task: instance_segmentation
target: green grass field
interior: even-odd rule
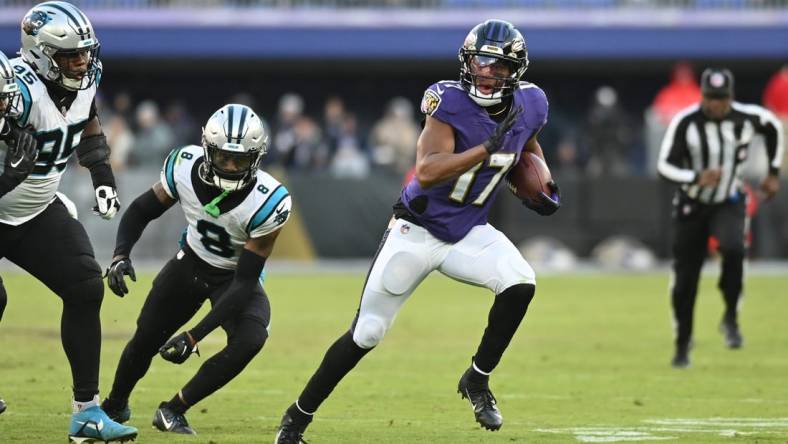
[[[550,443],[638,441],[696,443],[788,443],[788,294],[788,277],[749,277],[742,317],[745,347],[737,351],[726,350],[717,328],[723,305],[711,278],[704,279],[696,313],[696,333],[692,369],[682,371],[670,368],[672,331],[666,275],[620,276],[566,276],[541,278],[537,294],[524,323],[491,381],[505,419],[501,432],[484,432],[475,423],[469,406],[456,395],[456,384],[478,343],[492,298],[487,291],[459,284],[436,274],[422,285],[406,305],[388,336],[341,384],[320,411],[305,437],[311,443]],[[293,401],[334,339],[349,326],[355,312],[363,275],[270,275],[267,286],[273,310],[272,334],[265,348],[240,377],[186,414],[199,436],[185,437],[160,433],[149,425],[159,401],[169,399],[193,373],[205,357],[222,347],[223,332],[213,333],[202,345],[203,358],[194,357],[179,367],[158,358],[131,398],[132,424],[140,429],[139,443],[271,443],[282,411]],[[0,328],[0,393],[9,404],[9,410],[0,416],[0,443],[64,443],[70,410],[70,375],[59,337],[60,301],[39,283],[24,275],[7,273],[3,276],[10,301]],[[124,300],[107,292],[102,314],[104,334],[101,391],[108,391],[119,354],[130,334],[152,276],[145,275]]]

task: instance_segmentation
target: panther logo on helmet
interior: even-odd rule
[[[32,36],[36,36],[41,28],[50,20],[48,16],[45,12],[38,10],[33,10],[25,17],[22,23],[22,29],[27,35]]]

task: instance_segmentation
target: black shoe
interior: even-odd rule
[[[689,345],[678,345],[676,348],[675,354],[671,362],[672,367],[679,369],[685,369],[690,367],[689,352]]]
[[[309,444],[303,440],[303,435],[306,428],[311,420],[301,423],[296,421],[286,412],[283,416],[275,438],[274,444]]]
[[[196,433],[189,425],[184,415],[176,413],[166,407],[167,402],[162,402],[154,415],[152,423],[159,431],[191,435],[196,435]]]
[[[462,376],[458,384],[458,393],[460,393],[463,399],[468,399],[473,407],[476,421],[483,427],[488,430],[495,431],[501,428],[503,420],[502,416],[497,406],[497,402],[490,390],[487,383],[475,383],[469,380],[470,373],[474,371],[471,366]]]
[[[6,410],[7,406],[4,400],[0,399],[0,414],[4,412]]]
[[[101,404],[101,409],[114,421],[122,424],[128,421],[132,415],[127,401],[121,402],[112,401],[108,398],[105,398]]]
[[[720,324],[720,330],[724,335],[726,346],[731,349],[738,349],[742,347],[743,343],[743,338],[737,322],[735,318],[722,317],[723,318]]]

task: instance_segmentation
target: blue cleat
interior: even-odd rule
[[[77,444],[100,442],[124,442],[134,440],[137,436],[138,432],[136,428],[119,424],[108,417],[106,413],[97,406],[94,406],[72,415],[69,433],[69,442]]]

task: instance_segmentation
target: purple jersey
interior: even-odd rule
[[[437,238],[452,243],[459,241],[475,226],[486,224],[491,205],[500,188],[502,180],[511,168],[519,159],[526,142],[544,126],[547,120],[548,104],[544,92],[536,85],[526,82],[520,82],[519,87],[514,93],[513,106],[523,106],[523,111],[505,138],[501,149],[457,178],[437,184],[427,189],[422,188],[414,177],[406,186],[401,193],[401,200],[416,221]],[[431,86],[426,90],[421,104],[422,112],[451,126],[454,131],[455,142],[454,153],[460,153],[484,142],[491,136],[498,124],[492,120],[484,108],[474,102],[457,81],[441,81]]]

